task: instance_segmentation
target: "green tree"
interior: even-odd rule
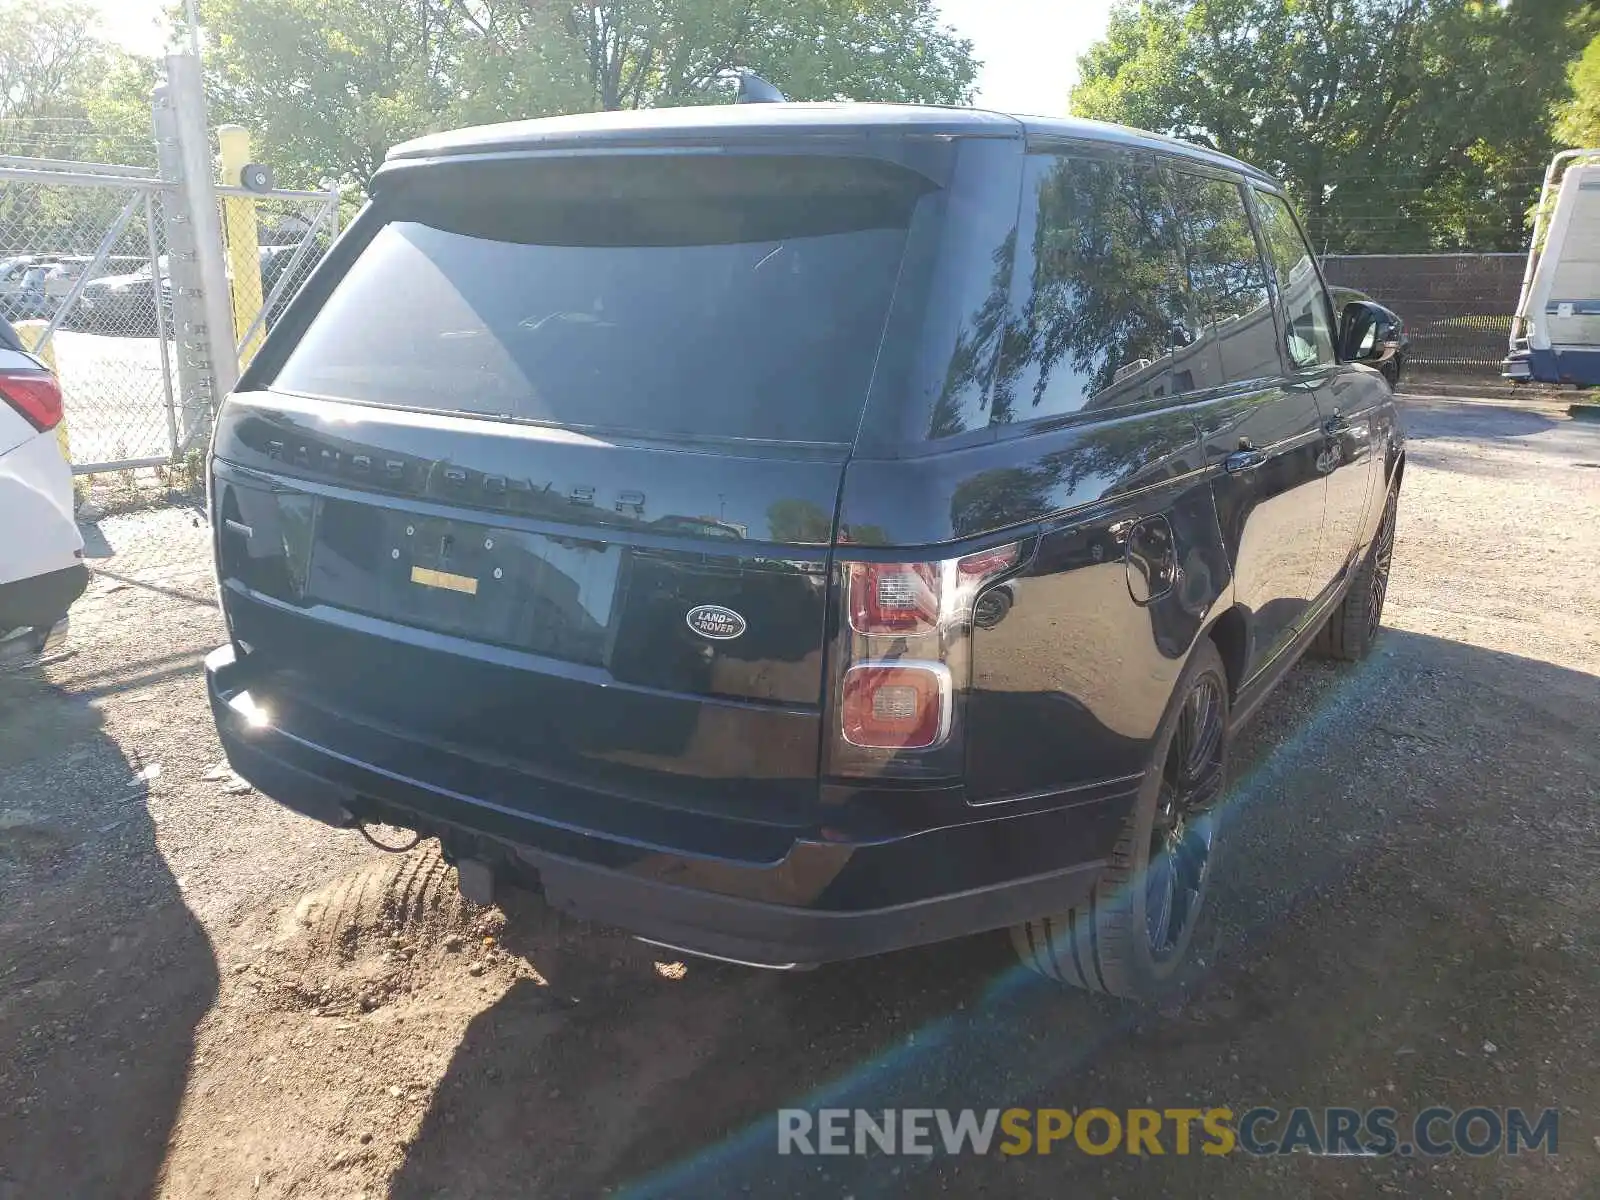
[[[464,8],[428,0],[204,0],[199,17],[215,48],[205,58],[211,119],[242,123],[256,134],[258,155],[272,164],[287,185],[314,186],[328,179],[363,181],[379,166],[389,146],[444,124],[473,81],[482,84],[482,68],[474,61],[474,42],[483,42]]]
[[[969,100],[976,69],[969,44],[939,24],[933,0],[203,0],[200,20],[216,48],[206,59],[213,119],[238,121],[257,131],[261,154],[286,182],[307,185],[329,178],[365,183],[391,145],[428,131],[471,123],[601,109],[701,103],[728,98],[716,81],[734,67],[757,69],[795,99],[850,98],[958,103]]]
[[[1596,34],[1579,60],[1573,64],[1568,77],[1571,95],[1557,107],[1555,132],[1559,141],[1572,148],[1600,148],[1600,34]]]
[[[1567,62],[1579,47],[1575,0],[1521,0],[1507,5],[1468,0],[1400,0],[1380,7],[1354,0],[1126,0],[1114,11],[1106,37],[1080,59],[1081,82],[1071,95],[1074,113],[1142,126],[1208,144],[1262,166],[1291,185],[1316,247],[1348,252],[1447,249],[1519,249],[1525,237],[1523,217],[1551,148],[1550,109],[1565,87],[1550,62]]]
[[[101,42],[89,33],[93,11],[71,0],[0,0],[0,127],[0,153],[40,158],[153,166],[154,150],[149,107],[149,71],[142,85],[143,98],[135,109],[105,102],[107,97],[140,73],[146,65]],[[0,181],[0,256],[15,253],[83,253],[92,250],[128,198],[117,189],[90,189]],[[143,226],[135,222],[114,252],[143,253]]]
[[[142,125],[130,126],[120,116],[104,125],[92,105],[108,77],[121,74],[134,61],[91,35],[93,10],[75,0],[0,0],[0,109],[0,153],[59,158],[126,161],[130,153],[150,148],[148,99]]]
[[[970,43],[941,26],[932,0],[603,0],[563,5],[565,26],[583,54],[595,109],[705,103],[711,83],[734,67],[748,67],[769,78],[793,100],[853,99],[957,104],[970,101],[976,68]]]

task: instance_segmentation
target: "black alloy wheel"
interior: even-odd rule
[[[1177,731],[1168,751],[1155,818],[1152,824],[1145,881],[1145,923],[1151,954],[1156,961],[1165,961],[1187,941],[1204,890],[1215,837],[1215,824],[1211,809],[1223,789],[1224,764],[1222,750],[1225,703],[1217,677],[1203,674],[1194,684],[1180,711]]]

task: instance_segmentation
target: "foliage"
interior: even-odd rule
[[[71,115],[76,101],[92,84],[94,72],[104,48],[88,31],[92,12],[84,4],[61,0],[34,3],[29,0],[0,0],[0,26],[6,33],[0,40],[0,120],[12,121]]]
[[[154,69],[90,36],[92,10],[73,0],[0,0],[0,154],[82,161],[154,165],[154,146],[150,131],[149,88]],[[128,198],[119,191],[0,184],[0,256],[21,252],[86,252],[95,246]],[[113,252],[142,253],[145,247],[141,224],[134,222]],[[131,110],[114,101],[126,85],[143,93]]]
[[[932,0],[607,0],[563,5],[564,26],[583,55],[593,107],[606,109],[706,102],[710,85],[731,68],[747,66],[770,79],[793,100],[855,99],[957,104],[970,101],[975,70],[970,44],[940,27]]]
[[[1124,0],[1113,13],[1106,37],[1080,59],[1081,82],[1071,95],[1073,112],[1176,134],[1249,160],[1284,179],[1294,191],[1315,246],[1346,252],[1517,249],[1523,244],[1525,211],[1551,149],[1549,111],[1565,85],[1550,63],[1570,60],[1580,39],[1573,0],[1519,0],[1509,5],[1470,0],[1400,0],[1380,7],[1357,0]]]
[[[93,10],[77,0],[0,0],[0,123],[0,153],[54,158],[126,162],[133,155],[150,151],[148,85],[137,122],[129,125],[125,113],[112,113],[96,105],[99,98],[143,63],[106,45],[90,34]]]
[[[1571,68],[1568,78],[1571,96],[1557,107],[1555,133],[1560,142],[1572,148],[1600,148],[1600,32],[1590,40],[1583,55]]]
[[[213,119],[238,121],[256,131],[260,154],[289,184],[314,185],[328,178],[365,183],[391,145],[424,132],[472,123],[599,109],[702,103],[728,98],[714,84],[735,66],[761,71],[794,99],[856,98],[957,103],[969,100],[976,69],[970,45],[939,25],[933,0],[440,0],[204,0],[200,20],[216,48],[206,61]]]

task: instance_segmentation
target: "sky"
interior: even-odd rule
[[[982,61],[976,103],[984,107],[1021,114],[1055,116],[1066,115],[1068,94],[1077,77],[1077,57],[1105,32],[1112,0],[937,0],[946,23],[974,42],[974,55]]]
[[[1104,31],[1112,0],[937,0],[946,23],[974,42],[974,53],[983,63],[976,102],[983,107],[1037,115],[1065,115],[1068,94],[1076,75],[1076,58]],[[161,13],[167,0],[89,0],[100,11],[103,35],[132,51],[152,55],[165,51],[166,34]]]

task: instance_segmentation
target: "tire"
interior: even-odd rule
[[[1109,863],[1086,901],[1066,912],[1026,922],[1010,929],[1013,946],[1025,967],[1060,983],[1139,1001],[1158,1002],[1187,991],[1202,965],[1196,951],[1205,944],[1210,922],[1207,902],[1217,863],[1218,803],[1225,794],[1230,733],[1229,692],[1223,660],[1209,637],[1199,643],[1174,692],[1174,700],[1157,733],[1153,755],[1130,816],[1115,845]],[[1192,786],[1174,786],[1180,778],[1192,779]],[[1171,919],[1182,910],[1177,930]]]
[[[1392,561],[1398,494],[1397,486],[1390,491],[1378,530],[1366,555],[1352,577],[1347,592],[1311,645],[1310,652],[1319,657],[1350,662],[1359,661],[1367,656],[1375,642],[1379,631]]]

